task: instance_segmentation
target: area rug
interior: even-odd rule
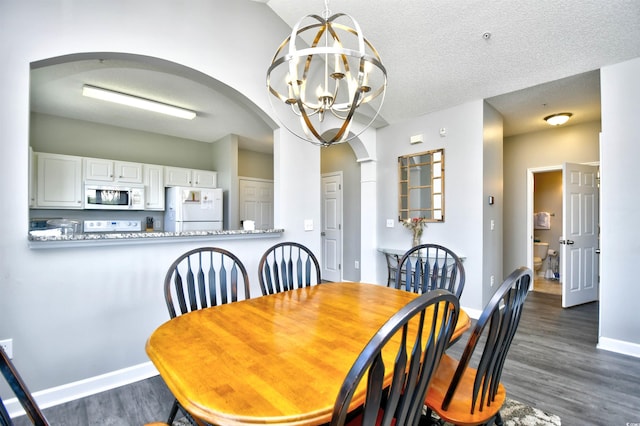
[[[503,406],[500,411],[504,426],[561,426],[561,420],[559,416],[543,412],[543,411],[511,399],[507,398]],[[445,423],[446,426],[453,426],[449,423]]]
[[[559,416],[543,412],[544,411],[538,409],[507,398],[504,405],[500,411],[505,426],[561,426],[561,420]],[[184,417],[173,422],[173,426],[190,426],[190,424]],[[451,426],[448,422],[446,426]]]

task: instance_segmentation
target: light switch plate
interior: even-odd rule
[[[386,222],[386,227],[391,228],[395,227],[394,226],[394,219],[387,219]]]
[[[313,229],[313,220],[312,220],[306,219],[308,220],[304,220],[304,230],[307,231],[312,231]]]

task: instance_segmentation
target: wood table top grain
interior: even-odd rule
[[[378,285],[345,282],[323,284],[199,310],[174,318],[157,328],[147,341],[146,350],[149,357],[174,395],[186,410],[212,424],[227,425],[311,425],[329,422],[338,392],[352,364],[374,334],[393,314],[419,295]],[[461,336],[470,326],[469,316],[461,310],[452,341]]]

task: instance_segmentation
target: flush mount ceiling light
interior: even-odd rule
[[[89,85],[83,85],[83,89],[82,94],[88,97],[125,105],[172,116],[191,120],[196,117],[196,112],[187,109],[147,99],[124,93]]]
[[[279,46],[267,71],[267,86],[270,93],[269,99],[279,120],[292,133],[302,139],[317,145],[326,146],[347,141],[356,137],[372,124],[378,115],[384,99],[387,81],[386,70],[377,51],[364,37],[358,23],[349,15],[342,13],[332,15],[325,0],[325,9],[321,17],[317,15],[306,15],[296,23],[290,36]],[[366,124],[357,134],[350,134],[350,127],[356,113]],[[290,125],[293,113],[299,119],[300,125]]]
[[[561,125],[565,123],[572,117],[572,113],[564,112],[565,113],[560,113],[551,115],[544,118],[545,121],[549,124],[555,126]]]

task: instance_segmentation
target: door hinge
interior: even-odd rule
[[[341,224],[339,224],[338,227],[339,230],[341,230]]]
[[[341,270],[341,264],[338,265],[338,270]]]

